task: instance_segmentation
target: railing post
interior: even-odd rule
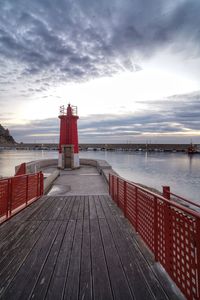
[[[37,173],[37,197],[41,196],[40,195],[40,173]]]
[[[6,219],[8,219],[9,215],[10,200],[10,185],[11,187],[10,183],[10,179],[8,179],[7,182],[7,200],[6,198],[7,203],[6,214]]]
[[[127,183],[128,182],[124,181],[124,216],[127,217]]]
[[[109,172],[109,195],[111,195],[111,174]]]
[[[26,200],[26,206],[28,202],[28,175],[26,175],[26,198],[25,202]]]
[[[135,187],[135,214],[136,218],[135,223],[135,229],[137,233],[138,231],[138,189],[139,188]]]
[[[156,196],[154,196],[154,252],[155,260],[157,263],[158,259],[158,215],[157,210],[158,200]]]
[[[117,176],[117,204],[119,207],[119,178]]]
[[[114,195],[114,176],[112,174],[112,198],[115,202]]]
[[[163,186],[163,197],[169,200],[170,200],[170,187],[168,186]]]
[[[9,178],[9,188],[8,203],[8,218],[10,218],[12,213],[12,201],[13,187],[13,182],[12,178]]]
[[[44,177],[42,172],[40,170],[40,195],[43,195],[44,191]]]
[[[162,250],[166,252],[165,253],[166,265],[165,267],[170,276],[171,276],[171,244],[172,240],[171,233],[171,216],[170,205],[169,203],[165,203],[164,206],[164,223],[165,241],[165,251],[164,249]]]
[[[199,240],[200,234],[200,218],[197,218],[196,221],[196,239],[197,255],[197,271],[198,281],[197,286],[198,284],[198,290],[197,295],[198,293],[198,298],[200,298],[200,238]]]

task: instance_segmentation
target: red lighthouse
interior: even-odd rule
[[[60,134],[59,151],[59,155],[58,166],[61,168],[77,168],[80,166],[79,159],[79,153],[78,138],[77,121],[79,118],[77,114],[77,107],[68,104],[67,110],[64,106],[60,106],[60,116],[59,114],[60,121]]]

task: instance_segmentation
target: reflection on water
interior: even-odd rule
[[[15,172],[14,168],[21,163],[46,158],[56,158],[58,154],[54,151],[42,151],[44,150],[38,151],[37,151],[17,150],[0,150],[0,176],[13,176]]]
[[[80,152],[80,157],[89,158],[98,158],[107,160],[120,175],[135,182],[139,182],[148,186],[151,186],[160,190],[162,189],[162,185],[169,185],[172,191],[193,200],[200,201],[200,155],[189,156],[184,153],[159,153],[127,152],[88,151],[86,152]],[[0,175],[7,176],[12,176],[14,173],[14,166],[23,162],[45,158],[57,158],[57,151],[35,151],[7,150],[5,151],[0,151]]]

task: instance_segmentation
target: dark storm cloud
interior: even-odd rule
[[[121,70],[125,69],[136,71],[141,68],[134,59],[137,55],[150,56],[157,50],[170,45],[176,51],[189,51],[190,56],[199,53],[200,39],[200,20],[199,16],[200,10],[200,2],[196,0],[184,0],[172,1],[156,0],[152,1],[146,0],[129,0],[93,1],[89,0],[81,1],[71,1],[63,0],[59,1],[41,0],[22,0],[14,1],[9,0],[0,2],[0,55],[2,60],[14,62],[20,67],[19,76],[40,76],[40,80],[44,82],[47,75],[54,81],[74,81],[93,77],[109,75]],[[9,77],[9,67],[4,77]]]

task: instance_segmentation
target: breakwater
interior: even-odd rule
[[[85,144],[80,143],[79,146],[80,150],[86,151],[89,150],[97,150],[118,151],[147,151],[152,152],[150,151],[161,152],[186,152],[189,146],[189,144],[145,144],[140,143],[140,144],[133,143],[127,144],[129,143],[123,144],[111,144],[101,143],[103,144],[95,143]],[[58,144],[52,143],[22,143],[18,144],[8,146],[6,145],[1,145],[0,147],[9,149],[13,149],[13,148],[21,150],[23,149],[30,150],[57,150],[58,148]]]
[[[83,150],[89,150],[87,149],[96,150],[105,150],[116,151],[114,150],[123,151],[170,151],[176,151],[185,152],[187,149],[189,145],[187,144],[130,144],[126,143],[128,144],[80,144],[80,148]]]

